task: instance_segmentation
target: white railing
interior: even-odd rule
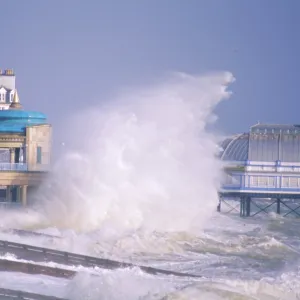
[[[244,161],[222,161],[222,165],[225,167],[235,167],[242,166],[246,166],[246,162]]]
[[[246,161],[223,161],[222,163],[224,168],[232,168],[241,167],[241,166],[245,167],[245,171],[260,172],[285,172],[300,173],[300,163],[298,162],[272,162]]]
[[[0,171],[27,171],[28,169],[28,167],[26,163],[0,163]]]
[[[284,190],[286,191],[291,190],[300,192],[300,174],[296,175],[278,174],[277,175],[267,174],[266,175],[262,174],[258,175],[258,174],[245,173],[239,172],[241,173],[237,173],[230,175],[228,174],[222,183],[222,189],[241,189],[239,190],[250,189],[268,190],[279,191]]]

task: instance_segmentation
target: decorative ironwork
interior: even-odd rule
[[[296,215],[300,217],[300,215],[297,211],[298,208],[299,210],[300,206],[300,204],[297,208],[293,209],[290,207],[285,203],[281,201],[281,203],[289,209],[291,210],[282,216],[286,216],[294,212]]]
[[[223,203],[224,204],[231,209],[227,210],[229,211],[223,212],[227,214],[228,214],[233,211],[239,212],[239,210],[240,205],[239,201],[237,205],[232,205],[226,201],[227,200],[222,199],[219,204],[219,206],[218,210],[221,211],[221,207]]]
[[[252,202],[250,199],[251,203],[253,203],[258,209],[259,207],[259,211],[256,212],[252,215],[249,216],[253,217],[255,217],[253,216],[260,214],[258,213],[263,212],[267,214],[270,213],[266,210],[274,204],[277,203],[277,200],[272,202],[272,203],[264,207],[259,206],[256,202],[252,200]]]
[[[1,135],[3,136],[0,136],[0,142],[24,142],[25,138],[25,136],[11,135],[13,136],[4,135],[6,136]]]
[[[269,202],[264,207],[262,204],[258,204],[255,200],[248,195],[240,195],[239,199],[239,203],[235,206],[230,204],[226,198],[224,200],[224,195],[220,196],[220,201],[217,210],[220,212],[227,214],[233,211],[239,212],[241,217],[253,217],[261,213],[269,214],[268,208],[269,208],[276,204],[276,212],[279,216],[281,213],[281,203],[288,210],[281,216],[285,217],[293,213],[296,217],[300,217],[300,212],[298,211],[300,208],[300,202],[295,209],[286,203],[288,202],[281,198],[274,199],[270,201],[265,198],[261,198],[259,199]],[[223,212],[221,207],[223,207],[223,203],[231,209]],[[252,206],[258,208],[258,211],[253,212]],[[240,210],[237,208],[240,207]]]

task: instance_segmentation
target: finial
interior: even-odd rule
[[[22,106],[20,102],[17,90],[15,90],[15,91],[12,103],[10,105],[9,109],[13,109],[18,110],[22,109]]]
[[[17,90],[15,90],[14,97],[13,96],[13,101],[11,102],[16,103],[20,103],[18,94]]]

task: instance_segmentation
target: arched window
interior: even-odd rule
[[[0,90],[0,102],[5,102],[6,98],[6,92],[7,92],[5,88],[3,87],[1,87]]]

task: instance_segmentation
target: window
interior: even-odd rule
[[[37,153],[36,162],[37,164],[41,164],[42,162],[42,149],[39,145],[37,148]]]
[[[288,186],[293,187],[298,187],[298,178],[296,177],[291,177],[289,178],[290,180],[289,184],[290,182],[290,185]]]

